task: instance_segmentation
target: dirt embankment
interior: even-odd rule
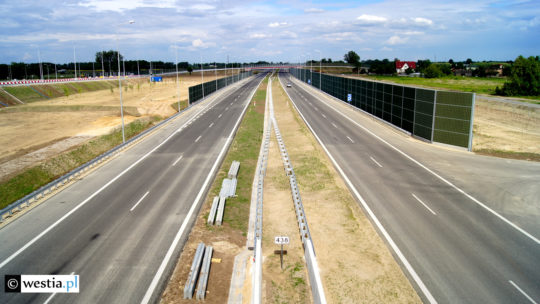
[[[474,120],[473,151],[486,150],[499,150],[504,151],[540,154],[540,109],[526,106],[500,102],[490,101],[477,97],[475,111]]]
[[[4,176],[13,174],[19,170],[35,165],[48,158],[84,142],[92,137],[106,134],[121,125],[119,92],[117,87],[104,90],[75,94],[8,108],[0,111],[0,180]],[[153,116],[167,117],[174,114],[177,110],[172,106],[178,101],[176,78],[165,78],[162,83],[151,83],[146,80],[135,81],[131,80],[124,83],[122,88],[125,124],[141,118]],[[200,75],[187,76],[183,74],[180,78],[180,98],[185,105],[188,95],[188,88],[201,82]],[[208,75],[203,78],[207,81],[215,79],[214,75]],[[30,157],[24,155],[34,152]],[[82,140],[73,140],[74,137]],[[20,157],[25,158],[18,162]]]

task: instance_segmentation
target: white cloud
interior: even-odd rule
[[[416,31],[407,31],[402,34],[407,35],[411,35],[409,36],[416,35],[424,35],[424,32]]]
[[[308,8],[310,9],[305,9],[304,12],[309,14],[314,13],[321,13],[325,12],[325,10],[317,8]]]
[[[266,34],[262,33],[252,33],[254,34],[250,34],[249,38],[256,39],[262,39],[269,38],[270,36]]]
[[[423,25],[432,25],[433,23],[433,21],[432,20],[420,17],[416,17],[418,18],[414,18],[413,21],[418,24]]]
[[[275,23],[271,23],[267,26],[271,27],[275,27],[286,26],[287,24],[287,22],[273,22]]]
[[[368,24],[383,23],[387,21],[387,18],[379,16],[362,14],[361,16],[357,17],[357,21],[358,19],[360,22]]]
[[[190,49],[206,48],[215,46],[217,44],[213,43],[206,43],[204,42],[200,39],[196,39],[192,41],[192,44]]]
[[[174,0],[117,0],[113,1],[103,0],[89,0],[87,1],[78,3],[79,6],[87,7],[99,12],[108,11],[122,12],[126,10],[132,10],[145,7],[150,8],[150,7],[157,8],[175,8],[175,4]]]
[[[290,38],[294,39],[298,38],[298,35],[296,33],[289,31],[285,31],[279,35],[279,38]]]
[[[382,51],[391,51],[394,49],[384,46],[386,47],[382,47],[381,50]]]
[[[190,6],[189,9],[194,10],[205,11],[212,10],[216,9],[216,7],[211,5],[205,4],[197,4]]]
[[[386,42],[387,44],[392,45],[404,44],[405,43],[408,41],[408,37],[402,37],[395,35],[396,36],[391,36]]]

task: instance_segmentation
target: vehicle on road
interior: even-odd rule
[[[293,85],[291,83],[286,83],[288,84],[285,86],[290,87]]]

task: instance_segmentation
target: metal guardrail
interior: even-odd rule
[[[215,220],[216,215],[219,202],[219,196],[215,196],[217,197],[214,197],[210,212],[207,220],[207,224],[209,225],[213,225]]]
[[[257,187],[255,222],[255,226],[253,238],[254,243],[253,248],[254,252],[253,257],[255,265],[254,271],[252,273],[252,294],[251,303],[254,304],[261,303],[262,299],[262,242],[263,208],[263,198],[264,178],[268,161],[269,146],[271,133],[271,119],[270,121],[267,115],[264,120],[268,122],[263,134],[263,141],[261,145],[261,153],[256,172],[258,180]],[[269,101],[269,95],[268,93],[271,87],[271,80],[269,79],[267,88],[266,101],[266,109],[268,109]]]
[[[236,178],[239,170],[240,164],[240,162],[238,161],[233,161],[231,165],[230,169],[228,173],[228,178],[231,179]]]
[[[220,197],[217,211],[216,220],[215,222],[217,226],[221,226],[222,225],[224,212],[226,202],[226,198],[224,197]]]
[[[154,126],[141,132],[125,142],[98,156],[84,164],[78,167],[49,183],[0,210],[0,223],[3,223],[6,218],[38,201],[40,199],[63,186],[81,175],[91,169],[120,152],[156,129],[164,125],[189,109],[195,105],[188,105],[188,107],[166,119]],[[203,99],[207,99],[220,90],[208,95]]]
[[[289,178],[292,196],[294,203],[297,220],[302,242],[304,246],[304,254],[309,275],[312,294],[315,303],[322,303],[326,304],[326,300],[314,248],[305,213],[296,178],[293,167],[291,163],[276,120],[274,114],[274,109],[272,99],[270,96],[270,108],[271,118],[283,161],[285,171]]]
[[[204,258],[202,263],[202,267],[200,272],[200,276],[197,288],[196,300],[204,300],[205,298],[208,281],[209,273],[212,260],[213,248],[212,246],[207,246],[205,251]]]
[[[193,296],[196,282],[198,278],[205,250],[205,244],[201,242],[198,246],[193,260],[192,264],[184,289],[184,294],[183,299],[191,299]]]

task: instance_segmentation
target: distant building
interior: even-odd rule
[[[412,61],[402,61],[396,60],[395,62],[396,68],[396,72],[399,74],[403,74],[409,68],[414,69],[412,70],[416,69],[416,62]]]

